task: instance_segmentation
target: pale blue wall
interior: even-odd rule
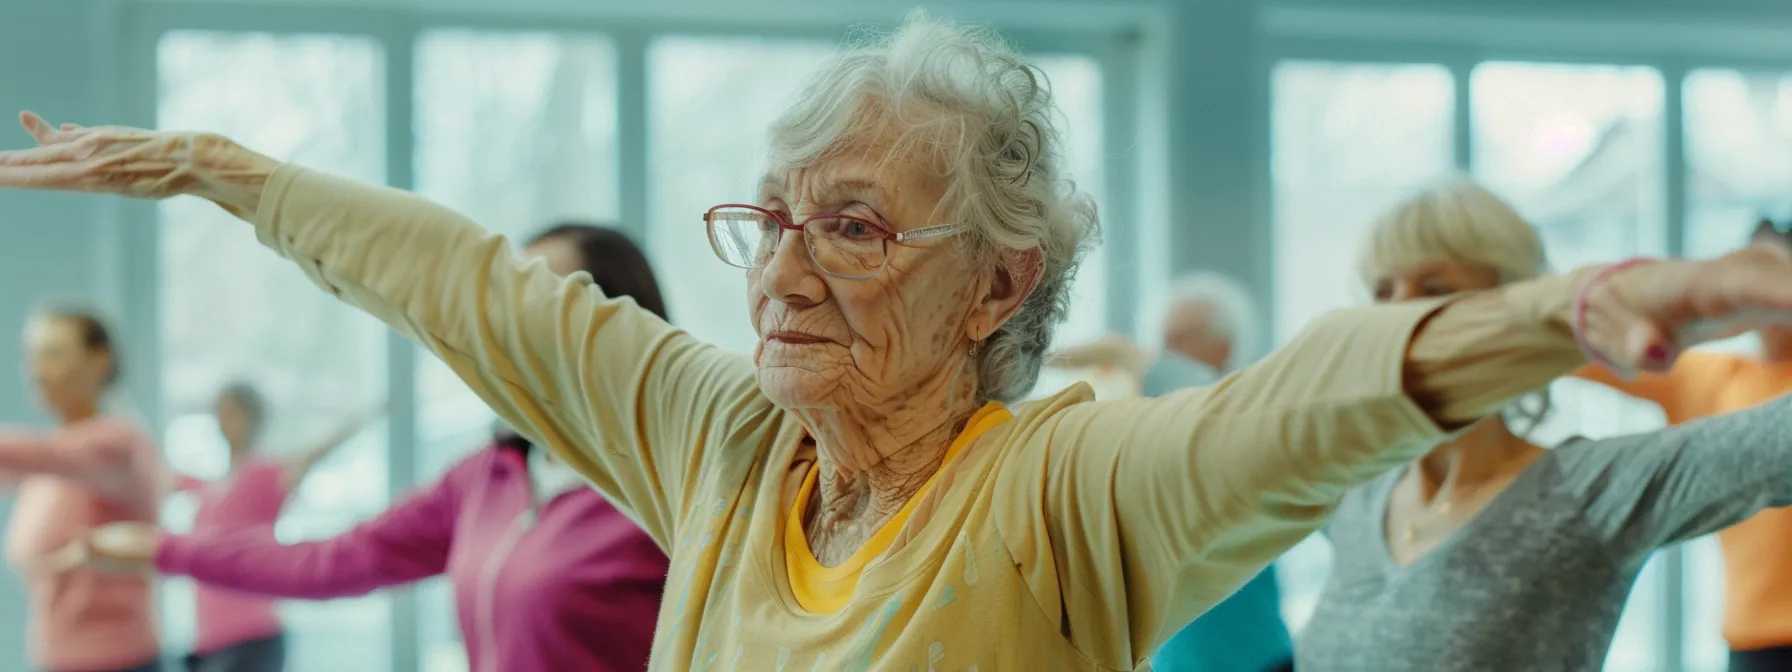
[[[0,324],[0,423],[37,422],[41,419],[32,408],[20,373],[19,326],[29,310],[47,295],[97,300],[98,211],[91,198],[0,191]],[[0,125],[0,146],[17,147],[21,139],[10,116],[24,105],[66,118],[89,118],[95,107],[91,75],[98,68],[90,51],[83,48],[95,5],[85,0],[0,0],[0,113],[7,117]],[[11,572],[0,572],[0,671],[24,670],[24,602],[20,586]],[[0,498],[0,515],[10,515],[10,502]]]

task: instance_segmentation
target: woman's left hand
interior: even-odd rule
[[[243,219],[253,216],[268,175],[280,163],[240,147],[223,136],[207,133],[158,131],[116,126],[86,127],[70,124],[54,127],[32,111],[20,114],[20,123],[39,145],[30,149],[0,151],[0,186],[26,189],[95,192],[156,200],[184,194],[203,196]]]

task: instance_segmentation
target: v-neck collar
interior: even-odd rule
[[[1445,554],[1472,534],[1472,530],[1498,508],[1503,506],[1519,486],[1534,477],[1540,466],[1550,459],[1554,449],[1546,449],[1513,478],[1466,521],[1425,552],[1404,565],[1400,564],[1395,557],[1389,535],[1389,516],[1393,492],[1412,467],[1411,463],[1385,478],[1386,484],[1371,492],[1374,540],[1378,557],[1385,573],[1397,576],[1415,571],[1436,556]]]

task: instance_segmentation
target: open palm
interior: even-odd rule
[[[255,202],[271,161],[239,148],[222,136],[210,133],[155,131],[117,126],[85,127],[72,124],[53,126],[35,113],[23,112],[19,122],[37,143],[34,148],[0,151],[0,186],[27,189],[108,193],[136,198],[159,199],[190,193],[210,199],[239,216],[252,215]]]

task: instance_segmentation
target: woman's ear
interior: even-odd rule
[[[967,324],[968,338],[980,342],[988,338],[1012,317],[1036,288],[1043,276],[1043,254],[1037,247],[1011,254],[1004,264],[997,265],[989,275],[985,289]]]

